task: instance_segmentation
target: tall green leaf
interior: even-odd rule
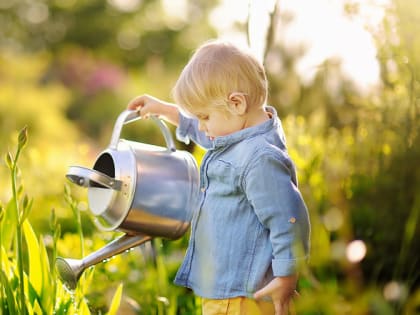
[[[8,308],[8,314],[13,315],[18,314],[17,308],[17,304],[14,293],[14,289],[12,288],[6,275],[3,270],[2,271],[1,269],[0,274],[1,283],[4,288],[6,295],[7,304]]]
[[[51,272],[50,265],[47,252],[45,246],[40,236],[39,244],[40,252],[40,261],[42,268],[43,279],[41,299],[43,308],[49,312],[50,314],[54,306],[54,301],[56,298],[55,286],[54,284],[56,280],[54,277],[56,277],[56,274]]]
[[[17,217],[15,207],[15,203],[12,198],[7,204],[5,210],[4,216],[2,220],[0,225],[1,229],[0,231],[1,235],[1,241],[4,249],[7,251],[11,248],[14,238],[16,230],[17,224]]]
[[[123,284],[121,283],[118,287],[115,293],[111,303],[109,311],[107,314],[108,315],[116,315],[120,305],[122,294]]]
[[[87,304],[86,300],[84,299],[82,299],[79,304],[78,309],[80,315],[91,315],[91,313]]]
[[[41,258],[40,260],[41,255],[39,246],[36,235],[28,221],[24,221],[23,226],[24,234],[27,245],[28,251],[29,273],[29,280],[31,284],[34,288],[39,296],[41,296],[43,288],[43,268],[41,264]]]

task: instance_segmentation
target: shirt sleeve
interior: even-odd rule
[[[272,152],[270,151],[254,156],[253,163],[250,163],[244,177],[244,187],[246,195],[262,225],[269,230],[270,240],[272,244],[273,252],[272,265],[274,276],[287,276],[295,273],[299,262],[306,259],[309,251],[309,244],[310,224],[307,209],[303,199],[296,185],[295,172],[294,167],[292,162],[285,153]]]
[[[176,130],[176,135],[177,139],[189,145],[190,139],[194,142],[207,149],[212,148],[213,142],[206,136],[204,132],[201,132],[198,128],[198,120],[193,118],[188,117],[180,113],[179,116],[179,122],[178,126]]]

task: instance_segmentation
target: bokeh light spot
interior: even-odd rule
[[[392,281],[388,283],[384,286],[383,293],[385,299],[391,301],[397,301],[405,298],[407,293],[407,290],[405,286],[395,281]]]
[[[339,229],[342,225],[344,220],[343,217],[342,213],[339,209],[335,208],[331,208],[333,209],[328,210],[323,217],[323,221],[325,228],[329,231],[335,231]]]
[[[49,15],[49,10],[46,4],[40,3],[32,3],[25,11],[24,16],[26,20],[30,23],[35,24],[39,24],[46,21],[48,19]]]
[[[123,49],[128,50],[132,50],[138,47],[140,43],[140,39],[138,34],[135,30],[131,29],[127,29],[120,31],[117,35],[117,41],[119,46]]]
[[[142,3],[142,1],[140,0],[108,0],[108,3],[118,10],[124,12],[130,12],[134,11],[139,8]]]
[[[365,258],[367,250],[365,243],[361,240],[354,240],[347,245],[346,252],[346,256],[349,261],[353,263],[355,263],[359,262]]]

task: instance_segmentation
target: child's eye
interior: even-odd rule
[[[200,120],[208,120],[209,118],[209,116],[207,115],[199,115],[196,117]]]

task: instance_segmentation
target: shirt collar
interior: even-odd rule
[[[216,149],[219,148],[236,143],[256,135],[265,133],[279,126],[279,122],[277,117],[277,113],[274,107],[270,106],[265,106],[265,111],[271,114],[270,119],[258,125],[243,129],[228,135],[216,137],[213,141],[213,145],[212,149]]]

